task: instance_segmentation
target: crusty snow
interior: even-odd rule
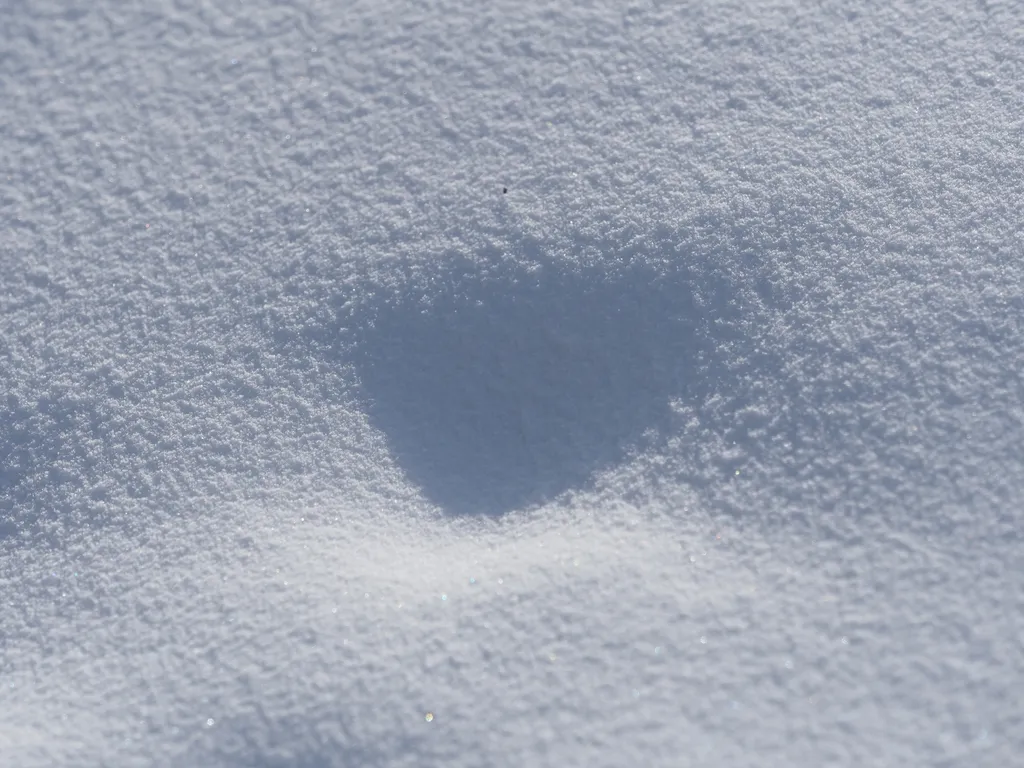
[[[683,766],[1012,766],[1024,751],[1024,8],[1017,0],[644,2],[513,0],[4,0],[0,12],[0,759],[2,767]]]

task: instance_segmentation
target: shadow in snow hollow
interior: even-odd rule
[[[371,420],[387,437],[395,459],[428,498],[452,514],[498,514],[540,503],[585,484],[596,471],[622,460],[630,448],[668,428],[671,400],[702,398],[716,377],[714,317],[733,310],[726,281],[696,280],[683,265],[686,254],[662,254],[656,265],[635,256],[592,267],[526,258],[494,264],[447,263],[382,293],[351,318],[356,368]]]

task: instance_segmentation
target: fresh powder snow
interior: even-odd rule
[[[3,767],[667,766],[1012,766],[1024,750],[1024,5],[1009,0],[825,1],[292,0],[7,0],[0,8],[0,759]]]

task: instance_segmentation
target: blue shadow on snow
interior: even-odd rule
[[[714,375],[714,344],[709,335],[710,319],[731,304],[724,284],[709,286],[706,274],[694,291],[694,278],[681,266],[652,266],[638,259],[596,266],[533,261],[531,267],[524,266],[493,260],[488,268],[455,261],[379,295],[372,305],[353,316],[355,363],[370,419],[387,437],[393,456],[426,497],[451,514],[498,514],[544,502],[568,490],[584,486],[596,471],[621,461],[632,446],[667,430],[672,398],[701,398]]]

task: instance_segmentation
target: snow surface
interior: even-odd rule
[[[645,2],[150,0],[4,0],[0,21],[0,766],[1013,766],[1024,750],[1024,9],[1017,0]]]

